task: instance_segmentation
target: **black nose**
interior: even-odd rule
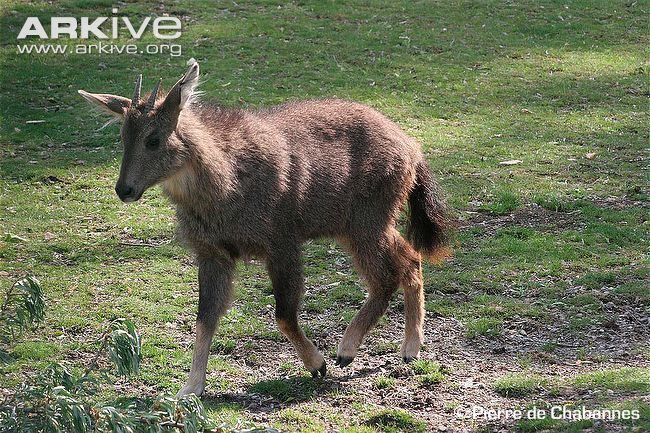
[[[115,190],[119,198],[123,201],[133,196],[134,190],[131,186],[120,184],[119,183],[115,186]]]

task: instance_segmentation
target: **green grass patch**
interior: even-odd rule
[[[318,382],[310,377],[299,376],[283,379],[263,380],[251,385],[248,389],[249,392],[270,396],[282,402],[301,401],[308,400],[312,398],[318,386]]]
[[[646,368],[641,368],[625,367],[625,368],[597,371],[579,375],[572,380],[572,384],[577,387],[583,389],[603,389],[621,391],[637,391],[642,393],[646,393],[650,392],[650,369]]]
[[[599,289],[607,285],[612,286],[616,281],[616,274],[613,272],[590,272],[585,274],[574,282],[579,285],[583,285],[590,289]]]
[[[58,354],[60,350],[58,345],[53,343],[34,341],[29,341],[25,342],[21,342],[15,345],[12,353],[12,357],[23,360],[46,360]]]
[[[283,423],[279,426],[280,430],[284,427],[289,426],[293,430],[306,433],[317,432],[322,432],[326,430],[325,425],[318,417],[297,409],[290,408],[282,410],[277,417]]]
[[[229,339],[214,339],[212,343],[211,350],[212,352],[224,355],[233,353],[236,348],[237,344],[235,340]]]
[[[445,379],[445,374],[441,371],[435,371],[437,372],[428,373],[420,377],[420,382],[425,386],[432,386],[437,384],[441,382]]]
[[[565,422],[558,420],[554,420],[551,417],[537,420],[519,420],[516,425],[517,432],[524,433],[545,432],[568,433],[581,433],[595,424],[590,420],[583,420],[571,422]]]
[[[533,202],[538,205],[548,210],[555,212],[566,212],[571,210],[575,208],[572,201],[566,198],[556,195],[550,194],[548,195],[535,195],[533,198]]]
[[[438,362],[424,359],[419,359],[411,362],[411,368],[415,374],[419,376],[418,379],[423,386],[433,386],[443,381],[447,372]]]
[[[388,389],[392,388],[395,384],[396,381],[395,378],[390,377],[386,376],[378,376],[375,380],[375,387],[378,389]]]
[[[424,433],[427,427],[425,422],[418,419],[404,410],[394,409],[385,409],[370,417],[366,422],[367,425],[375,427],[386,433]]]
[[[516,431],[522,433],[532,433],[542,431],[553,431],[553,427],[554,428],[561,424],[561,421],[555,420],[549,417],[541,419],[527,419],[521,420],[516,423]]]
[[[207,412],[217,425],[221,424],[230,425],[238,425],[244,428],[251,428],[255,426],[254,424],[245,420],[244,412],[244,408],[240,405],[236,403],[229,403],[215,402],[209,399],[204,399],[204,406]]]
[[[490,212],[497,215],[502,215],[510,213],[521,207],[521,201],[517,194],[509,190],[500,190],[495,195],[491,202],[483,206],[482,210]]]
[[[508,374],[495,381],[492,387],[495,392],[505,397],[524,397],[534,393],[545,384],[548,382],[545,378],[535,375],[521,373],[523,374]]]
[[[466,324],[466,336],[469,338],[474,338],[480,336],[491,337],[495,337],[501,334],[503,323],[502,319],[490,317],[480,317],[475,319],[469,320]]]
[[[620,295],[633,299],[637,299],[645,304],[650,303],[650,291],[648,290],[648,286],[647,281],[631,281],[622,284],[615,288],[615,292]]]
[[[410,364],[411,368],[415,374],[427,374],[436,372],[441,371],[441,365],[437,362],[425,359],[417,359]]]

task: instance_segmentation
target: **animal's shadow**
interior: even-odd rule
[[[378,372],[380,367],[359,369],[346,375],[338,376],[329,375],[324,378],[313,378],[303,375],[299,375],[270,379],[266,379],[250,384],[244,392],[228,393],[212,393],[208,390],[201,398],[206,406],[215,409],[236,406],[252,412],[272,412],[323,396],[335,393],[344,392],[347,387],[347,383],[355,379],[367,377]]]

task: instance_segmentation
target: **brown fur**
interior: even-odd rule
[[[431,176],[418,143],[376,110],[358,103],[336,99],[294,102],[258,111],[235,110],[191,103],[179,108],[174,96],[178,83],[166,98],[159,98],[153,111],[143,115],[143,105],[125,107],[122,133],[125,149],[117,190],[123,200],[137,200],[146,189],[158,182],[177,209],[179,234],[198,256],[200,279],[198,334],[190,380],[178,394],[203,392],[209,342],[219,317],[225,313],[231,294],[231,275],[236,260],[249,255],[265,258],[276,298],[276,319],[281,330],[293,344],[309,371],[325,374],[325,360],[298,326],[297,314],[303,291],[301,243],[317,237],[335,237],[351,254],[357,268],[368,284],[369,296],[358,315],[348,327],[338,349],[337,364],[344,366],[353,360],[364,337],[387,308],[389,300],[398,287],[404,287],[406,326],[402,355],[407,361],[417,356],[422,339],[424,303],[420,252],[432,257],[445,250],[452,224],[438,187]],[[408,201],[412,213],[407,242],[394,227],[401,208]],[[147,149],[151,134],[160,137],[159,148]]]

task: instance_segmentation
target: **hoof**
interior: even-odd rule
[[[409,364],[415,360],[416,358],[417,357],[408,356],[404,356],[403,359],[404,363]]]
[[[351,363],[354,359],[354,357],[340,356],[339,354],[336,359],[336,360],[335,364],[340,367],[345,367]]]
[[[313,378],[317,378],[320,374],[321,377],[325,377],[327,372],[327,369],[325,361],[323,361],[323,363],[321,367],[319,369],[312,371],[311,372]]]
[[[204,390],[203,387],[189,386],[185,386],[176,394],[176,398],[180,398],[187,395],[193,394],[198,397],[202,395]]]
[[[179,398],[184,397],[187,395],[193,394],[198,397],[199,397],[203,394],[203,390],[201,389],[186,389],[184,388],[182,389],[176,393],[176,398]]]

